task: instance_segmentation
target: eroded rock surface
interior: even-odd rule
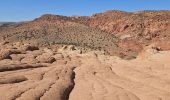
[[[61,53],[60,57],[56,52],[54,52],[50,49],[41,48],[39,49],[35,48],[27,49],[21,49],[25,52],[24,53],[18,52],[10,52],[14,49],[10,49],[10,48],[14,46],[8,45],[9,49],[7,53],[2,52],[1,55],[9,56],[7,57],[2,57],[1,61],[0,62],[0,100],[41,100],[67,100],[69,97],[69,95],[73,88],[75,84],[74,81],[75,75],[74,68],[80,65],[79,59],[69,58],[71,59],[65,58],[64,57],[62,53]],[[22,46],[18,46],[18,48],[15,48],[16,51],[23,47]],[[30,46],[26,46],[28,47],[32,47],[31,44]],[[64,54],[68,56],[65,57],[67,57],[70,55]],[[62,61],[66,63],[61,63]],[[3,44],[2,47],[4,47]],[[50,50],[51,52],[48,51]]]
[[[139,54],[137,59],[131,60],[124,60],[118,57],[106,55],[102,52],[98,51],[93,51],[81,54],[76,47],[70,46],[65,46],[59,49],[47,48],[40,47],[39,49],[28,51],[26,49],[21,52],[8,53],[9,58],[3,58],[0,62],[0,100],[170,100],[170,87],[169,80],[170,76],[169,71],[169,67],[170,51],[160,51],[152,46],[148,46],[148,48],[146,48]],[[14,50],[12,45],[6,46],[9,50]],[[17,51],[21,49],[22,45],[14,49]],[[50,56],[51,57],[56,60],[49,61]],[[22,61],[27,58],[26,62]],[[5,45],[0,45],[3,47]],[[74,48],[76,49],[69,49]]]

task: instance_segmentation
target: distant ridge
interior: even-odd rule
[[[146,46],[153,44],[160,50],[170,50],[170,11],[150,11],[152,10],[133,12],[127,12],[115,10],[111,10],[101,13],[94,14],[91,16],[66,16],[58,15],[46,14],[32,21],[25,23],[21,23],[16,25],[12,25],[3,27],[0,27],[1,31],[0,32],[1,37],[7,41],[29,41],[37,43],[41,45],[62,44],[70,44],[77,45],[83,47],[89,47],[95,49],[104,50],[108,54],[113,55],[117,55],[123,57],[136,57],[139,52]]]
[[[0,22],[0,26],[6,24],[15,24],[15,22]]]

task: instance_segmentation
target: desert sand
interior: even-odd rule
[[[170,51],[158,51],[150,47],[143,50],[136,59],[130,60],[124,60],[120,58],[115,56],[105,55],[100,51],[93,51],[87,52],[82,54],[76,47],[72,46],[64,46],[58,49],[43,48],[39,48],[28,44],[13,43],[13,45],[1,45],[0,60],[0,100],[170,100],[170,66],[169,68],[170,62]]]

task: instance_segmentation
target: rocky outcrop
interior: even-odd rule
[[[135,12],[113,11],[107,11],[107,12],[95,14],[91,16],[74,16],[70,17],[58,15],[53,15],[47,14],[40,17],[32,21],[12,26],[0,27],[1,31],[0,32],[1,37],[6,41],[29,41],[37,45],[42,45],[44,46],[58,44],[75,45],[95,50],[103,50],[106,54],[115,55],[122,57],[130,56],[134,56],[140,52],[142,48],[156,42],[159,44],[157,45],[163,49],[161,50],[169,50],[169,46],[167,41],[169,41],[170,35],[170,11],[147,11]],[[115,52],[119,50],[121,52]]]
[[[78,47],[71,45],[70,46],[66,45],[60,48],[55,48],[39,47],[38,46],[39,50],[30,51],[26,51],[23,53],[17,53],[9,54],[10,58],[3,58],[0,62],[0,100],[40,100],[168,100],[170,99],[169,70],[169,65],[170,51],[161,51],[157,48],[155,43],[143,49],[136,59],[130,60],[124,60],[118,57],[114,56],[106,55],[100,51],[92,51],[85,53],[80,53]],[[19,43],[15,43],[11,44],[1,46],[5,49],[12,50],[13,47],[19,46],[15,50],[21,49],[23,45],[16,45]],[[49,58],[55,58],[55,61],[49,61]],[[24,57],[26,59],[23,61]]]

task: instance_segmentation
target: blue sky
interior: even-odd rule
[[[24,21],[31,20],[40,16],[44,14],[52,14],[69,15],[67,16],[76,15],[89,15],[100,12],[103,12],[107,10],[115,10],[132,11],[151,10],[170,10],[170,0],[0,0],[0,21]]]

